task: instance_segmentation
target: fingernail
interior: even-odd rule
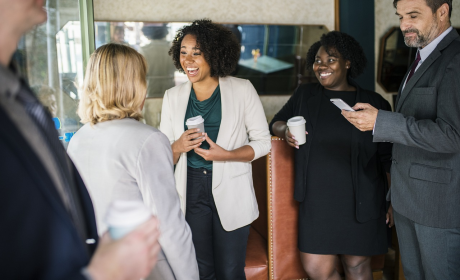
[[[296,141],[295,144],[298,145],[298,141]]]
[[[295,139],[295,136],[292,136],[292,139]]]
[[[299,146],[296,146],[297,149],[299,149]]]

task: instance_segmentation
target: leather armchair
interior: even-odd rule
[[[269,279],[268,270],[268,250],[267,209],[267,155],[252,162],[252,168],[255,194],[258,202],[259,210],[259,217],[251,225],[246,254],[246,264],[245,271],[247,280],[264,280]]]
[[[255,193],[258,201],[260,214],[258,219],[252,223],[248,244],[246,263],[246,275],[248,280],[263,279],[309,279],[301,264],[297,242],[298,203],[293,199],[294,185],[294,149],[288,146],[284,140],[278,137],[272,137],[272,150],[268,155],[253,162],[253,173]],[[373,256],[371,265],[373,270],[374,280],[382,279],[385,255]],[[339,262],[337,269],[342,273],[343,269]],[[265,241],[267,242],[265,247],[259,243]],[[264,253],[268,254],[266,260],[262,257]],[[267,267],[263,264],[267,260]]]

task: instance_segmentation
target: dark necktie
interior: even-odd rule
[[[51,117],[45,109],[29,90],[27,85],[22,81],[21,88],[18,97],[20,101],[23,105],[27,113],[36,125],[44,139],[56,162],[64,184],[64,190],[58,191],[74,223],[82,238],[86,238],[86,233],[82,209],[78,202],[79,198],[73,178],[65,150],[62,144],[60,143],[56,129]]]
[[[412,65],[411,70],[407,78],[406,83],[407,84],[415,72],[420,60],[421,60],[420,53],[418,50],[416,58]]]

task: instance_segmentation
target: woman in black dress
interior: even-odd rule
[[[362,73],[366,63],[366,58],[360,45],[355,39],[344,33],[333,31],[322,36],[321,40],[312,45],[307,54],[307,67],[314,71],[319,83],[301,85],[270,123],[271,134],[284,138],[289,145],[297,149],[295,155],[295,188],[294,197],[299,203],[299,231],[298,246],[301,252],[301,259],[304,268],[311,279],[341,279],[335,268],[338,258],[344,264],[346,279],[372,279],[370,256],[387,252],[386,224],[393,226],[391,206],[386,214],[385,191],[388,187],[386,172],[390,171],[391,155],[391,143],[372,143],[372,132],[361,132],[348,122],[341,114],[341,110],[330,102],[330,98],[340,98],[351,106],[359,102],[369,103],[378,109],[391,110],[390,104],[377,93],[360,88],[352,79]],[[288,119],[295,116],[302,116],[306,119],[307,142],[300,146],[289,130],[286,123]]]

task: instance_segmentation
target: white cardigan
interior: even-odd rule
[[[227,150],[233,150],[249,144],[255,152],[254,160],[267,154],[271,147],[270,134],[261,102],[253,85],[247,80],[231,77],[219,78],[222,106],[222,117],[216,144]],[[258,207],[253,187],[251,162],[213,161],[212,193],[223,228],[227,231],[231,231],[249,224],[257,218],[259,214]],[[192,83],[188,81],[165,92],[162,108],[160,130],[168,137],[171,144],[180,138],[184,131],[185,116],[192,85]],[[185,214],[186,200],[187,162],[187,154],[183,152],[176,165],[175,173],[176,187],[180,197],[181,209]]]
[[[173,279],[180,280],[199,279],[198,268],[190,229],[179,207],[179,200],[174,184],[172,151],[167,138],[158,130],[133,119],[127,118],[116,120],[107,121],[93,125],[86,124],[74,135],[69,144],[68,153],[74,162],[83,179],[93,201],[99,235],[107,230],[107,225],[104,220],[110,202],[115,199],[134,200],[143,201],[159,219],[161,235],[159,241],[162,251],[158,258],[158,262],[152,273],[153,279]]]

